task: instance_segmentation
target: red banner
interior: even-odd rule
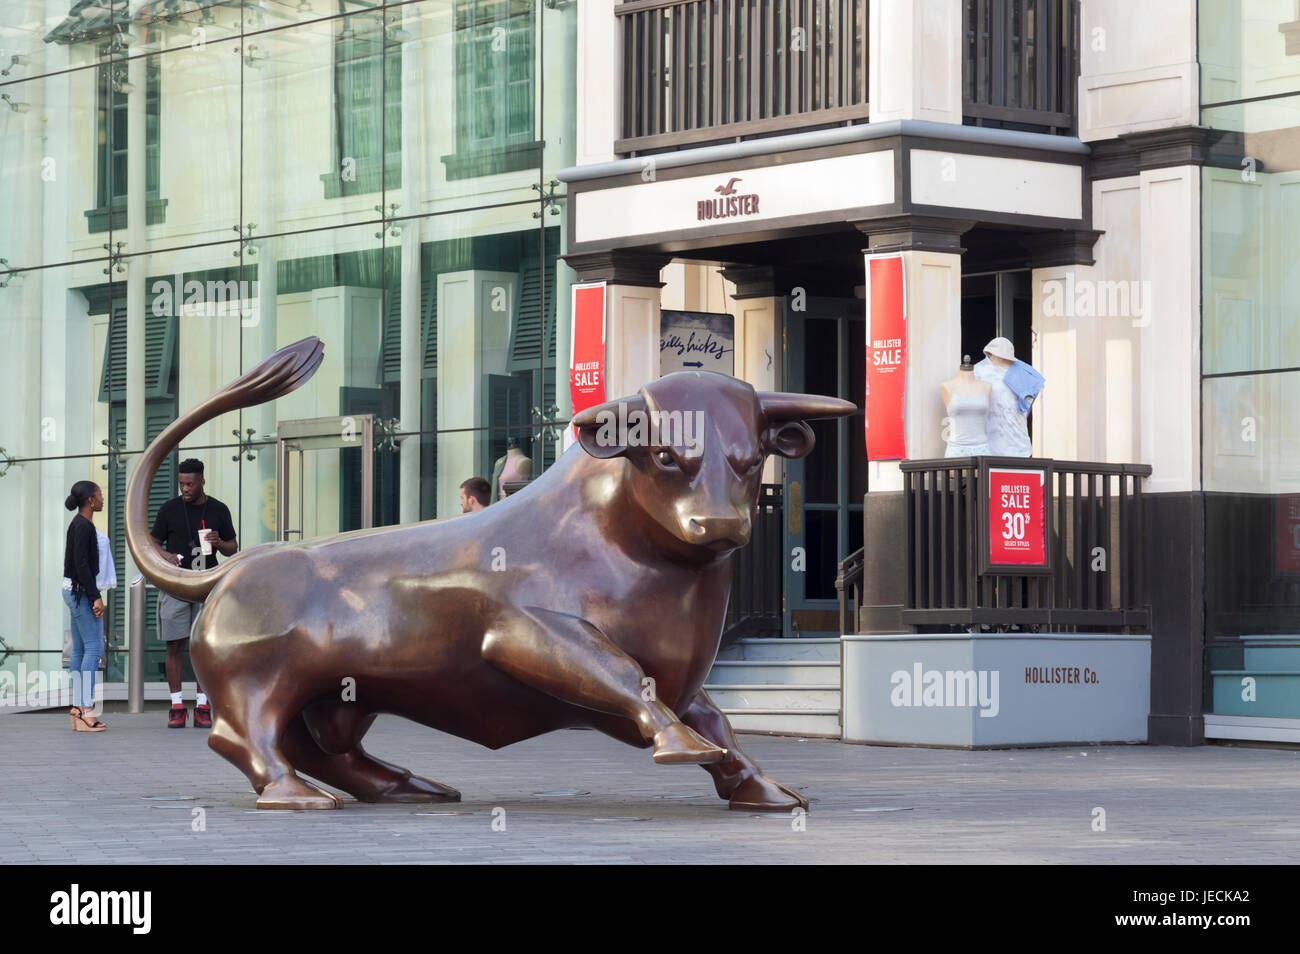
[[[989,564],[1043,567],[1047,563],[1045,525],[1045,472],[1041,470],[995,468],[989,467],[988,526]]]
[[[604,282],[572,285],[572,321],[570,343],[569,377],[572,412],[575,416],[583,409],[605,403],[605,309],[606,287]]]
[[[905,459],[904,412],[906,366],[906,294],[902,255],[895,254],[869,255],[866,259],[866,306],[867,310],[865,396],[865,435],[868,461]]]
[[[1277,543],[1276,572],[1282,574],[1300,574],[1300,494],[1287,494],[1278,496],[1276,506],[1276,537]]]

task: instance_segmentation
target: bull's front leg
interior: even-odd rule
[[[701,735],[727,750],[729,756],[723,761],[703,766],[712,775],[719,797],[729,800],[729,808],[736,810],[788,811],[797,808],[808,809],[808,800],[797,792],[779,784],[762,774],[759,765],[743,753],[725,716],[701,689],[681,717],[683,721]]]
[[[643,739],[653,745],[653,760],[658,763],[715,763],[727,757],[727,750],[699,736],[659,700],[643,698],[644,672],[639,664],[610,641],[597,627],[582,618],[527,606],[522,611],[504,613],[485,634],[481,653],[487,662],[525,684],[571,704],[634,720]]]

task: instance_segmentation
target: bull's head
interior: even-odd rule
[[[626,460],[624,492],[640,530],[663,549],[693,560],[713,559],[748,543],[765,459],[772,453],[791,459],[805,456],[814,448],[814,435],[806,420],[847,415],[857,409],[850,402],[822,396],[776,392],[758,392],[740,379],[709,372],[678,372],[652,382],[634,396],[583,410],[574,419],[580,444],[593,458]]]

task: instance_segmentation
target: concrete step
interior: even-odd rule
[[[718,660],[711,671],[707,681],[712,684],[778,684],[793,685],[816,684],[826,685],[839,682],[839,662],[830,660],[805,660],[794,662],[775,660]]]
[[[840,685],[797,685],[723,684],[713,685],[705,684],[704,689],[717,707],[724,710],[736,709],[793,710],[800,711],[813,709],[838,711],[840,704]]]
[[[840,738],[841,732],[837,710],[771,711],[743,709],[723,709],[724,713],[734,730],[741,732],[758,732],[784,735]]]
[[[1295,718],[1300,715],[1300,670],[1276,671],[1243,669],[1239,670],[1212,670],[1215,715],[1234,716],[1249,716],[1271,718]],[[1247,687],[1242,683],[1246,679],[1254,679],[1254,701],[1247,701],[1242,698]]]
[[[840,658],[839,638],[766,638],[756,637],[742,639],[718,653],[718,660],[795,660],[802,661],[821,660],[838,662]]]
[[[1288,638],[1289,646],[1278,646],[1260,645],[1247,642],[1243,652],[1243,669],[1251,671],[1284,672],[1300,669],[1300,648],[1295,647],[1296,639]]]

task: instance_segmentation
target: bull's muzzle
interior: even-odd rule
[[[723,551],[740,547],[748,543],[751,535],[751,521],[748,515],[740,516],[697,516],[688,517],[685,523],[686,539],[693,544],[705,546],[718,551]]]

